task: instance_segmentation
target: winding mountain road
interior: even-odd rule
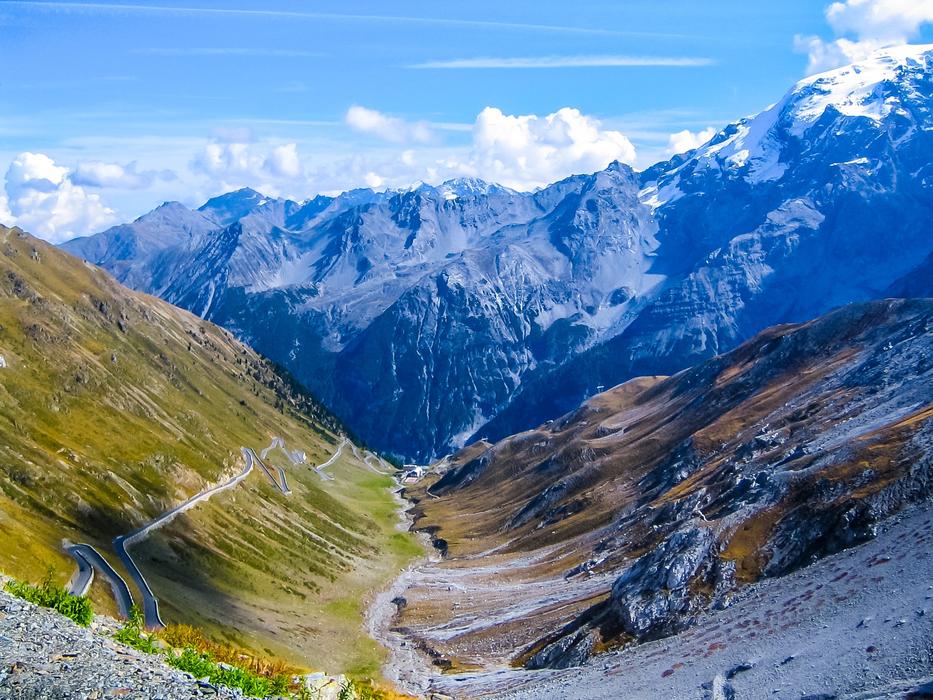
[[[135,562],[130,555],[127,548],[145,538],[153,531],[171,522],[175,517],[214,495],[237,485],[249,475],[258,460],[251,448],[242,447],[241,451],[246,460],[246,465],[242,472],[227,481],[200,492],[177,506],[167,511],[148,524],[128,534],[114,538],[113,547],[140,591],[143,599],[143,610],[146,628],[165,628],[159,613],[158,601]]]
[[[76,549],[72,550],[66,545],[65,551],[70,554],[77,564],[77,568],[68,583],[66,589],[69,594],[77,596],[83,596],[87,594],[94,577],[94,570],[93,565],[89,563],[85,557],[80,554],[80,550]]]
[[[325,472],[324,470],[331,466],[340,456],[345,446],[350,441],[346,438],[343,438],[333,454],[326,462],[321,464],[314,468],[317,474],[324,480],[334,480],[334,476]]]
[[[110,585],[121,616],[125,618],[129,616],[129,612],[133,605],[133,599],[128,586],[125,581],[93,546],[86,544],[74,544],[65,547],[65,551],[74,558],[78,566],[78,571],[72,582],[79,584],[77,589],[73,584],[70,592],[77,595],[82,595],[86,593],[93,577],[93,569],[96,570],[107,580]],[[92,567],[92,571],[87,571]]]
[[[176,517],[219,492],[235,487],[249,475],[257,464],[283,494],[291,494],[284,468],[277,467],[281,483],[277,480],[262,460],[272,449],[281,448],[293,464],[298,465],[306,463],[303,452],[289,451],[283,439],[275,436],[270,445],[261,451],[262,459],[249,447],[240,447],[246,463],[243,470],[229,480],[206,489],[160,515],[149,523],[127,534],[115,537],[112,543],[115,551],[142,596],[145,625],[150,629],[166,627],[159,613],[158,600],[128,550],[130,546],[144,539],[155,530],[169,523]],[[93,546],[85,544],[68,545],[64,549],[75,561],[78,567],[69,584],[69,592],[84,596],[91,585],[95,570],[110,583],[121,616],[127,618],[133,605],[133,599],[126,582]],[[323,471],[338,459],[349,440],[343,437],[332,456],[325,463],[313,468],[323,480],[333,480],[334,476]],[[362,463],[376,471],[366,460],[361,458]],[[353,445],[354,451],[359,458],[357,447]]]
[[[383,471],[379,469],[372,464],[371,460],[378,459],[384,465],[383,461],[367,450],[365,452],[365,456],[361,454],[359,450],[355,444],[351,443],[352,450],[357,459],[368,468],[375,473],[382,475],[391,476],[390,472]]]
[[[288,496],[292,492],[288,486],[285,472],[282,467],[277,467],[279,474],[279,480],[275,476],[263,461],[273,445],[263,450],[257,458],[254,454],[256,462],[272,483],[279,491]],[[274,440],[280,440],[280,438],[275,438]],[[283,449],[288,454],[287,450]]]

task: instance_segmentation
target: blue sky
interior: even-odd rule
[[[527,189],[575,172],[599,169],[612,155],[642,168],[698,141],[697,133],[760,110],[776,100],[804,73],[833,66],[870,43],[929,40],[929,18],[901,0],[846,0],[838,13],[825,3],[802,0],[762,3],[716,0],[528,2],[346,2],[155,0],[151,3],[0,1],[0,105],[0,175],[6,172],[6,196],[0,199],[0,215],[56,240],[135,217],[168,198],[194,204],[225,189],[246,185],[297,198],[359,186],[396,186],[473,174]]]

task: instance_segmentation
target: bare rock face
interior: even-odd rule
[[[689,626],[693,615],[713,604],[721,602],[734,585],[734,565],[721,563],[717,538],[708,527],[687,524],[670,535],[654,549],[640,558],[613,584],[610,602],[611,613],[624,633],[640,641],[666,636],[673,634]]]
[[[135,221],[65,245],[65,250],[108,268],[119,280],[219,323],[286,368],[373,447],[418,461],[445,453],[478,437],[501,438],[565,413],[598,390],[641,375],[671,374],[735,347],[769,325],[807,320],[847,303],[891,296],[917,296],[929,293],[933,199],[931,160],[931,51],[923,46],[882,50],[862,63],[801,81],[770,109],[726,127],[704,146],[638,173],[616,162],[601,172],[567,178],[535,193],[522,193],[472,179],[385,193],[360,190],[301,203],[264,197],[249,189],[229,193],[192,212],[176,202],[164,205]]]
[[[531,670],[536,670],[548,668],[557,669],[569,668],[581,665],[591,656],[599,636],[597,631],[587,628],[580,628],[569,634],[562,636],[555,642],[548,645],[529,659],[524,666]]]

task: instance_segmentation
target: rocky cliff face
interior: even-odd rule
[[[451,467],[426,490],[416,489],[418,524],[447,541],[451,579],[467,590],[485,585],[495,568],[497,585],[509,589],[511,600],[501,611],[494,602],[471,604],[482,624],[465,619],[459,602],[447,619],[437,619],[437,591],[410,592],[402,622],[430,647],[470,664],[489,662],[488,649],[524,648],[517,658],[531,668],[564,667],[580,663],[596,650],[657,639],[685,630],[706,610],[728,606],[742,586],[767,578],[783,576],[828,555],[872,539],[880,523],[911,503],[929,503],[933,488],[933,300],[887,301],[850,305],[807,324],[770,328],[740,347],[666,379],[644,377],[595,396],[566,416],[450,461]]]
[[[227,327],[296,374],[373,446],[411,458],[435,456],[476,436],[500,437],[565,412],[596,390],[641,374],[670,373],[733,347],[773,323],[807,320],[838,305],[899,292],[921,292],[933,245],[931,235],[931,48],[910,47],[880,51],[860,64],[803,80],[766,112],[728,126],[703,147],[638,174],[616,163],[600,173],[572,177],[535,193],[520,193],[471,179],[382,193],[362,190],[300,203],[267,199],[249,189],[224,195],[194,212],[167,204],[133,223],[64,245],[67,250],[104,266],[130,285],[159,295]]]

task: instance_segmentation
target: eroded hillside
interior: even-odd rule
[[[672,377],[636,379],[597,395],[563,418],[451,459],[442,478],[432,477],[411,490],[418,524],[442,541],[448,558],[411,576],[397,627],[428,651],[436,666],[461,670],[517,663],[532,668],[570,666],[609,648],[661,638],[682,631],[707,610],[727,606],[746,584],[790,573],[822,557],[874,538],[878,524],[910,503],[929,501],[933,460],[933,300],[888,300],[848,306],[808,323],[773,327],[740,347]]]

